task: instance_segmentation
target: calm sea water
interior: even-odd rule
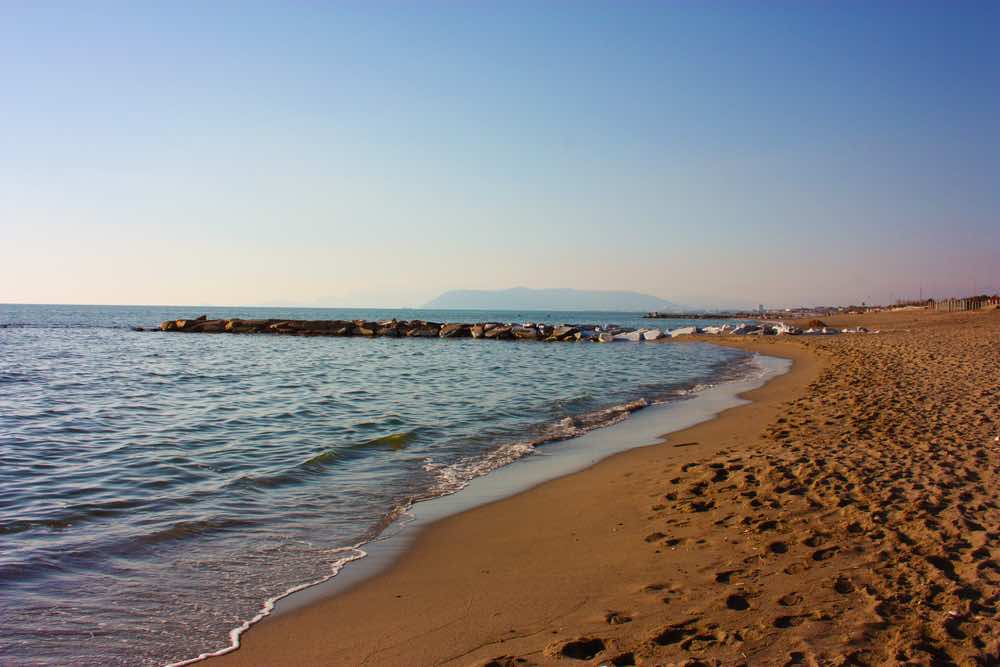
[[[0,665],[160,665],[226,647],[229,631],[257,615],[264,601],[289,589],[331,576],[334,567],[358,554],[352,548],[377,535],[411,502],[458,490],[472,478],[541,449],[560,446],[565,438],[627,417],[630,402],[680,400],[692,387],[744,372],[747,357],[741,352],[704,345],[526,343],[473,340],[326,338],[140,333],[129,328],[192,315],[259,317],[531,321],[650,325],[635,315],[600,313],[44,306],[0,306]]]

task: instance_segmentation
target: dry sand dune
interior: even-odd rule
[[[586,471],[442,522],[427,530],[405,561],[347,593],[264,623],[247,634],[245,648],[218,661],[236,664],[507,665],[784,665],[997,664],[1000,659],[1000,441],[1000,311],[964,315],[894,314],[851,318],[832,323],[882,326],[882,335],[758,340],[732,343],[796,358],[795,370],[753,393],[754,403],[672,436],[661,444],[615,456]]]

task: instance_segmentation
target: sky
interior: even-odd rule
[[[1000,4],[987,2],[359,2],[94,2],[0,2],[0,303],[416,306],[449,289],[527,287],[635,290],[696,307],[843,304],[1000,291]]]

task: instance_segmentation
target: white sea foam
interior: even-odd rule
[[[436,463],[430,458],[426,459],[423,468],[435,477],[435,482],[431,489],[431,495],[437,496],[454,493],[466,487],[472,479],[486,474],[527,455],[535,453],[535,445],[529,442],[517,442],[503,445],[483,456],[475,456],[465,457],[451,464]]]
[[[483,455],[465,457],[451,464],[439,464],[428,458],[422,468],[436,477],[431,492],[435,496],[454,493],[464,488],[474,479],[529,455],[535,454],[539,445],[580,436],[589,431],[621,422],[633,412],[651,404],[645,399],[638,400],[575,416],[569,416],[543,429],[537,438],[505,444]]]
[[[365,557],[367,553],[359,548],[361,544],[350,547],[343,547],[331,549],[330,554],[349,552],[350,555],[335,559],[331,564],[331,572],[327,575],[315,580],[291,587],[280,594],[271,597],[266,600],[256,615],[230,631],[229,635],[230,643],[227,647],[211,652],[205,652],[196,657],[177,662],[169,663],[163,667],[179,667],[199,662],[208,658],[220,656],[236,650],[240,647],[240,639],[242,634],[255,624],[271,614],[277,602],[282,599],[297,592],[322,583],[335,577],[348,563]]]

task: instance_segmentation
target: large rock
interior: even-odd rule
[[[643,331],[637,331],[618,333],[613,336],[614,340],[628,342],[640,342],[643,338]]]
[[[538,329],[533,326],[516,326],[512,328],[512,332],[517,339],[522,340],[538,340],[542,337]]]
[[[749,323],[741,323],[733,328],[731,332],[734,335],[749,335],[760,332],[762,328],[758,325]]]
[[[484,324],[476,324],[470,327],[470,333],[471,337],[478,339],[483,337],[486,329]]]
[[[502,340],[509,340],[514,338],[511,326],[503,325],[495,326],[491,328],[484,333],[484,338]]]
[[[681,327],[670,331],[670,336],[673,338],[685,335],[693,335],[698,333],[698,328],[694,326],[689,326],[685,327]]]
[[[207,321],[207,316],[203,315],[193,319],[179,319],[175,320],[175,326],[176,330],[192,331],[198,323]]]
[[[351,323],[355,326],[353,326],[353,335],[370,336],[375,336],[380,326],[375,322],[357,320]]]
[[[238,333],[258,333],[270,331],[270,325],[276,322],[273,320],[254,320],[233,319],[225,321],[224,328],[225,332]]]
[[[654,341],[664,337],[665,335],[662,330],[653,328],[655,329],[650,329],[643,332],[643,336],[644,340],[649,341]]]
[[[776,335],[798,335],[802,333],[801,329],[793,325],[789,325],[783,322],[779,322],[774,327]]]
[[[440,328],[439,335],[442,338],[452,338],[469,337],[471,334],[471,329],[470,325],[462,323],[447,323]]]
[[[330,329],[330,334],[336,336],[351,336],[354,332],[354,325],[349,322],[343,322]]]
[[[399,323],[395,320],[385,321],[379,322],[379,326],[377,332],[378,336],[389,337],[396,337],[400,336],[400,330]]]
[[[595,340],[600,343],[608,343],[613,342],[614,338],[613,334],[609,332],[599,332],[596,336]]]
[[[206,320],[199,319],[188,323],[186,330],[195,333],[220,333],[225,331],[226,322],[222,320]]]
[[[172,331],[176,330],[176,321],[172,320],[161,322],[160,327],[160,331]]]
[[[550,335],[550,337],[560,341],[565,340],[573,340],[580,331],[580,329],[573,326],[561,325],[554,328]]]
[[[436,323],[417,321],[411,322],[405,334],[408,337],[439,337],[441,327]]]

